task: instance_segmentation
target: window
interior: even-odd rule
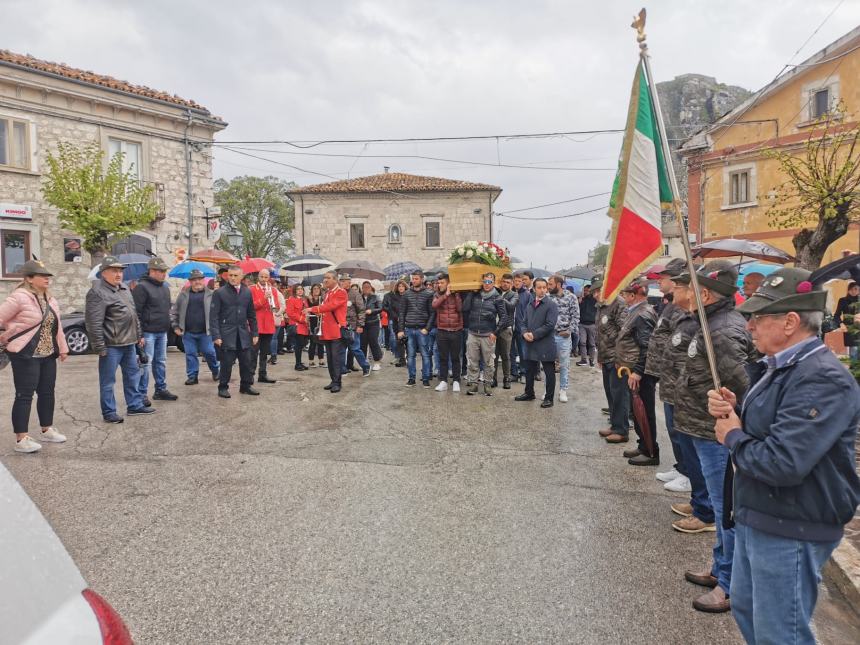
[[[365,248],[365,231],[363,223],[350,223],[350,249],[361,249]]]
[[[750,173],[748,169],[741,171],[733,172],[729,175],[730,179],[730,192],[729,205],[739,204],[750,202]]]
[[[63,239],[64,243],[64,262],[82,262],[82,255],[81,251],[82,247],[82,242],[81,238],[71,237],[66,237]]]
[[[30,170],[29,126],[27,122],[0,117],[0,166],[6,166]]]
[[[441,247],[440,222],[425,222],[425,246],[431,248],[436,248]]]
[[[122,171],[129,174],[134,178],[138,180],[143,179],[141,170],[142,164],[142,145],[138,142],[133,142],[112,138],[108,138],[108,156],[110,160],[117,154],[124,154],[122,165]]]
[[[389,228],[389,244],[398,244],[402,243],[402,230],[399,224],[392,224]]]
[[[30,232],[22,230],[4,229],[0,232],[0,262],[2,265],[2,277],[7,278],[13,278],[23,276],[20,272],[22,266],[30,256]]]
[[[811,98],[811,118],[816,119],[827,115],[830,110],[830,92],[828,88],[814,91]]]

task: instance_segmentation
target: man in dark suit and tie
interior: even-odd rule
[[[251,350],[258,342],[258,328],[252,295],[249,289],[242,284],[243,271],[237,264],[229,268],[227,276],[228,283],[213,293],[210,311],[210,332],[214,343],[221,351],[221,362],[218,395],[223,398],[231,398],[228,389],[234,361],[238,358],[240,369],[240,393],[255,395],[260,393],[252,388],[254,371],[251,360]]]

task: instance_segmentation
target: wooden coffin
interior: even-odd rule
[[[461,262],[463,263],[452,264],[448,266],[448,271],[450,278],[450,287],[452,291],[474,291],[481,288],[482,278],[484,273],[491,272],[496,275],[496,285],[498,286],[500,282],[502,274],[507,273],[511,271],[509,267],[497,267],[475,262]]]

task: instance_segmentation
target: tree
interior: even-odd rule
[[[42,192],[46,202],[59,210],[60,224],[83,237],[82,247],[91,254],[93,265],[97,264],[108,248],[110,238],[126,236],[149,225],[156,217],[157,205],[153,199],[151,186],[142,186],[131,170],[123,173],[122,166],[124,154],[115,154],[104,167],[104,152],[96,142],[79,146],[66,142],[59,144],[56,156],[49,154],[47,159],[48,169],[42,187]]]
[[[285,259],[289,249],[293,248],[294,206],[285,193],[296,184],[270,176],[264,177],[242,176],[230,180],[218,179],[214,185],[214,203],[221,207],[221,223],[224,231],[235,231],[241,233],[244,239],[242,248],[230,247],[226,235],[221,237],[220,247],[237,255],[268,258],[276,260]]]
[[[856,220],[858,212],[857,191],[860,179],[860,127],[848,128],[840,125],[847,119],[842,105],[821,119],[804,144],[800,155],[784,150],[767,151],[766,156],[776,160],[787,179],[776,188],[769,210],[771,226],[777,228],[802,228],[791,240],[796,251],[797,266],[810,270],[818,268],[828,247],[848,232],[850,223]]]
[[[600,266],[602,267],[606,265],[607,257],[609,248],[609,244],[599,243],[590,252],[592,266]]]

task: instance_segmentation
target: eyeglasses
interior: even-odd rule
[[[489,285],[494,284],[496,283],[492,280],[485,280],[484,279],[483,284]]]
[[[749,320],[755,323],[758,323],[760,319],[771,317],[779,317],[788,315],[783,313],[772,313],[770,314],[750,314]]]

